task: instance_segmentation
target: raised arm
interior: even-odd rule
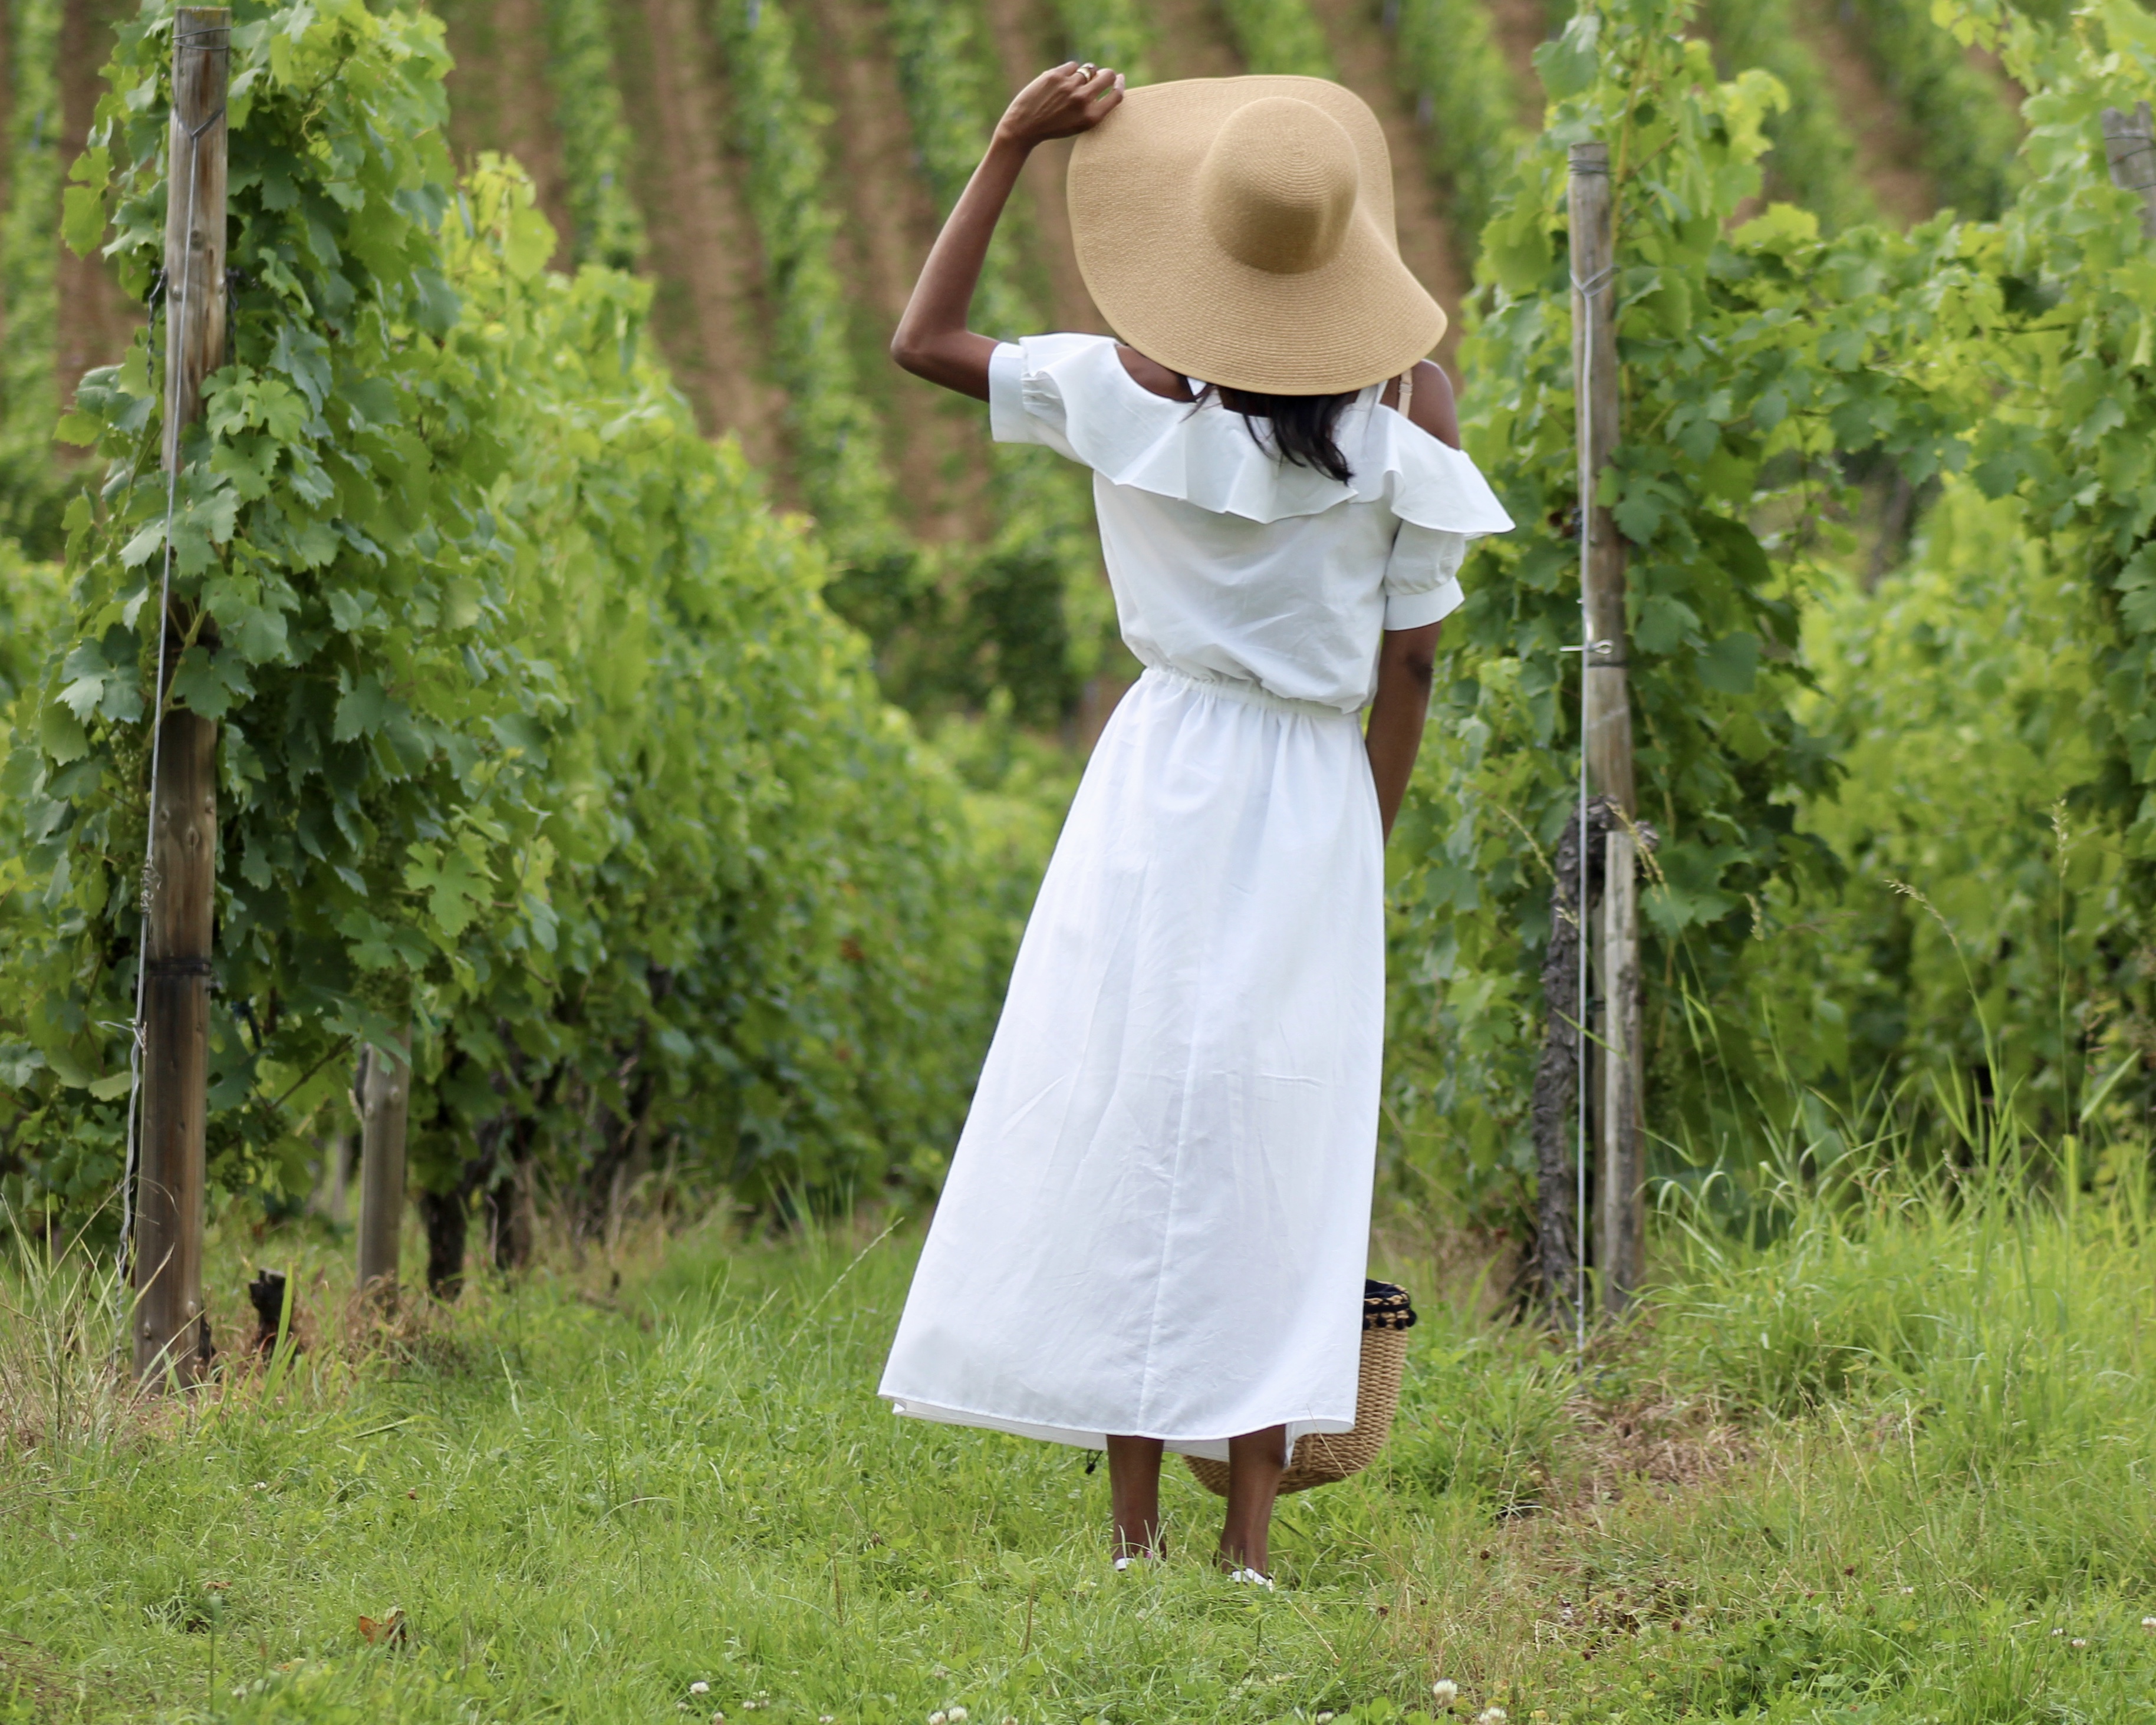
[[[1124,80],[1112,69],[1073,63],[1045,71],[1017,95],[996,127],[992,142],[936,240],[891,343],[891,357],[907,372],[978,399],[987,400],[988,361],[996,342],[967,326],[971,301],[993,234],[1026,160],[1038,143],[1087,131],[1121,101]]]

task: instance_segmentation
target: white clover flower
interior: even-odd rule
[[[2141,1626],[2144,1630],[2152,1631],[2156,1631],[2156,1616],[2145,1616],[2141,1621]]]
[[[716,1711],[711,1717],[710,1725],[725,1725],[726,1717],[722,1710]]]
[[[944,1710],[937,1710],[930,1713],[927,1717],[927,1725],[948,1725],[948,1715]]]
[[[699,1680],[692,1682],[689,1686],[688,1693],[692,1696],[705,1695],[710,1692],[711,1686],[707,1681]]]
[[[835,1725],[835,1716],[829,1714],[820,1714],[818,1717],[818,1725]]]
[[[947,1710],[946,1716],[950,1725],[963,1725],[968,1717],[968,1710],[963,1706],[952,1706]]]
[[[1431,1691],[1434,1698],[1441,1707],[1450,1709],[1456,1702],[1459,1692],[1457,1683],[1450,1679],[1440,1679],[1432,1683]]]
[[[1504,1708],[1492,1705],[1476,1716],[1476,1725],[1505,1725],[1509,1716]]]
[[[1316,1725],[1330,1725],[1336,1716],[1330,1711],[1321,1711],[1316,1716]]]
[[[2086,1648],[2089,1644],[2086,1638],[2079,1637],[2074,1637],[2070,1641],[2069,1645],[2076,1649]]]

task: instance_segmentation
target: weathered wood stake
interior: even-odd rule
[[[357,1286],[362,1297],[389,1303],[396,1298],[399,1270],[399,1241],[406,1183],[406,1151],[408,1111],[410,1034],[408,1025],[399,1038],[399,1059],[388,1060],[373,1050],[367,1055],[362,1088],[362,1147],[357,1246]]]
[[[1581,531],[1586,540],[1583,566],[1584,738],[1589,790],[1610,798],[1627,820],[1636,812],[1628,685],[1625,548],[1611,510],[1596,501],[1597,484],[1619,440],[1620,424],[1612,188],[1607,145],[1584,141],[1570,146],[1568,194]],[[1603,1009],[1595,1029],[1604,1055],[1599,1126],[1597,1260],[1608,1309],[1620,1312],[1630,1303],[1642,1272],[1644,1177],[1635,845],[1621,828],[1609,835],[1598,957]]]
[[[1529,1111],[1537,1157],[1537,1202],[1534,1261],[1523,1267],[1522,1290],[1531,1287],[1552,1318],[1568,1328],[1578,1325],[1584,1292],[1575,1281],[1576,1251],[1588,1219],[1578,1212],[1574,1167],[1582,1066],[1581,941],[1592,938],[1592,909],[1601,896],[1605,835],[1612,825],[1609,805],[1598,798],[1585,810],[1584,834],[1578,809],[1566,824],[1554,856],[1550,931],[1542,973],[1545,1022]]]
[[[173,708],[153,717],[158,726],[144,944],[142,1084],[132,1261],[134,1363],[138,1375],[193,1381],[207,1368],[211,1350],[202,1296],[202,1250],[206,1193],[207,1061],[217,838],[215,725],[190,711]],[[228,10],[182,8],[176,15],[165,261],[167,299],[163,464],[168,472],[177,469],[182,429],[200,416],[202,380],[221,359],[224,340]],[[185,640],[214,641],[200,620],[167,614],[160,644],[168,684]]]
[[[1644,1137],[1640,1087],[1643,1077],[1640,1039],[1641,1002],[1637,927],[1637,838],[1622,826],[1607,834],[1599,970],[1601,979],[1603,1053],[1601,1111],[1604,1178],[1600,1185],[1598,1230],[1605,1266],[1604,1303],[1612,1312],[1623,1310],[1639,1285],[1644,1270],[1645,1203]]]
[[[2142,101],[2131,116],[2115,107],[2103,110],[2101,119],[2110,175],[2115,187],[2138,193],[2142,202],[2141,224],[2144,238],[2156,241],[2156,121],[2148,102]]]

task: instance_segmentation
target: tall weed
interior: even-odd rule
[[[11,1210],[0,1223],[0,1447],[32,1448],[104,1441],[130,1420],[136,1399],[121,1365],[123,1303],[115,1266],[83,1250],[81,1240],[25,1228]]]
[[[2156,1319],[2156,1230],[2151,1229],[2146,1164],[2085,1194],[2078,1156],[2064,1155],[2065,1178],[2039,1185],[2053,1158],[2012,1132],[2010,1107],[1966,1103],[1956,1115],[1950,1088],[1938,1096],[1978,1161],[1916,1173],[1858,1153],[1837,1178],[1781,1185],[1770,1199],[1789,1219],[1783,1237],[1765,1249],[1740,1243],[1681,1213],[1676,1273],[1653,1300],[1664,1348],[1737,1398],[1784,1417],[1840,1400],[1883,1409],[1926,1439],[1935,1462],[1979,1470],[2082,1452],[2101,1435],[2156,1420],[2145,1338]]]

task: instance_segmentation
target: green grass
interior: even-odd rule
[[[2156,1240],[2138,1196],[2091,1191],[2066,1216],[1939,1188],[1919,1198],[1799,1204],[1777,1245],[1743,1253],[1670,1230],[1670,1280],[1647,1321],[1593,1358],[1584,1391],[1566,1357],[1432,1292],[1432,1269],[1394,1252],[1385,1265],[1424,1296],[1400,1426],[1377,1470],[1286,1503],[1275,1546],[1282,1591],[1255,1599],[1209,1572],[1214,1503],[1178,1473],[1168,1492],[1172,1561],[1117,1578],[1104,1560],[1106,1481],[1076,1451],[896,1420],[871,1395],[914,1251],[911,1230],[761,1245],[706,1230],[632,1258],[618,1289],[599,1258],[486,1291],[393,1335],[331,1339],[193,1405],[128,1408],[91,1364],[107,1323],[80,1269],[16,1254],[0,1328],[0,1718],[296,1721],[749,1719],[917,1722],[957,1704],[975,1722],[1392,1720],[1430,1707],[1434,1678],[1457,1682],[1460,1718],[1494,1704],[1530,1721],[2146,1721],[2156,1712]],[[223,1242],[213,1255],[223,1336],[246,1260],[295,1263],[306,1319],[321,1327],[336,1300],[311,1278],[327,1245],[296,1234]],[[373,1645],[360,1627],[396,1609],[404,1637]]]

